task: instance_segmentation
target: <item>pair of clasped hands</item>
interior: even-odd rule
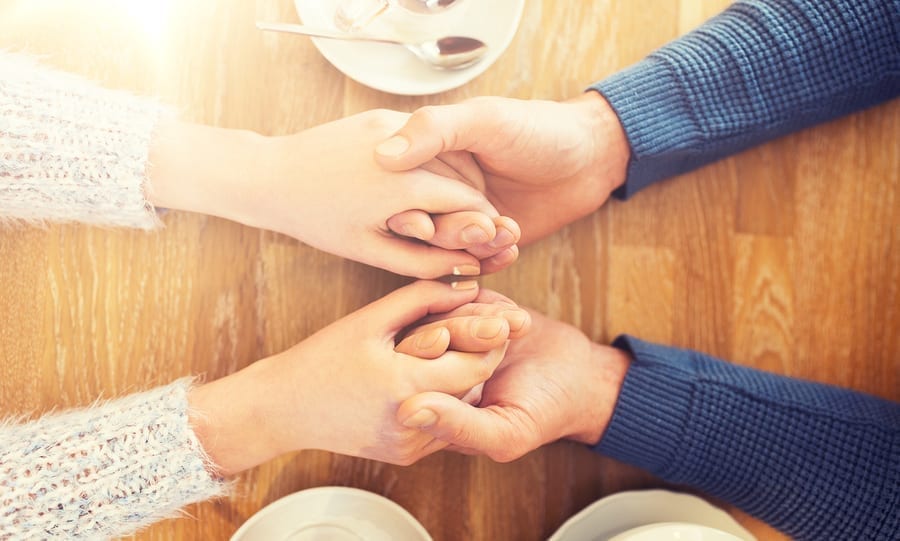
[[[370,111],[287,136],[265,137],[243,131],[232,140],[210,141],[218,157],[252,150],[253,162],[224,164],[218,174],[195,174],[196,186],[154,185],[157,205],[203,212],[291,235],[314,247],[387,270],[424,279],[397,290],[326,327],[294,347],[219,380],[193,387],[189,395],[192,427],[220,475],[232,475],[289,451],[315,449],[406,465],[443,448],[509,461],[547,442],[566,437],[591,444],[599,440],[614,406],[617,387],[608,396],[600,383],[620,384],[629,359],[617,350],[592,343],[581,331],[522,308],[498,292],[481,289],[472,277],[497,271],[516,262],[519,245],[543,237],[598,208],[624,179],[629,149],[617,119],[603,98],[592,92],[565,102],[480,98],[454,105],[421,108],[412,115],[384,110]],[[165,145],[181,145],[188,138],[202,139],[204,127],[163,126]],[[184,160],[201,160],[194,145]],[[453,275],[452,284],[429,279]],[[178,167],[178,159],[155,167]]]

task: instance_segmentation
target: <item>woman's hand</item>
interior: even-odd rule
[[[463,282],[456,288],[437,282],[417,282],[400,289],[330,325],[289,350],[256,363],[230,376],[192,389],[190,396],[192,426],[222,476],[236,473],[291,450],[319,449],[398,464],[409,464],[447,445],[426,434],[396,421],[397,408],[402,401],[424,391],[436,391],[459,397],[489,378],[502,359],[510,332],[510,321],[522,335],[524,312],[507,300],[490,307],[483,303],[467,309],[465,304],[475,300],[479,290],[474,282]],[[421,323],[428,315],[450,312],[442,324],[425,323],[426,327],[404,337],[403,331]]]
[[[152,147],[148,196],[155,205],[215,215],[257,227],[285,233],[319,249],[405,275],[430,278],[446,275],[476,275],[502,267],[494,262],[482,269],[479,259],[463,249],[492,241],[498,231],[495,223],[508,224],[480,192],[459,180],[461,174],[439,159],[427,160],[420,168],[398,172],[387,171],[375,164],[373,148],[401,127],[409,115],[388,110],[374,110],[322,125],[289,136],[265,137],[254,133],[172,122],[160,125]],[[397,235],[386,224],[393,215],[411,212],[434,217],[437,224],[416,222],[416,230],[404,231],[402,221]],[[514,259],[505,259],[502,266],[512,263]]]

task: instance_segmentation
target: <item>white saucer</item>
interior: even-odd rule
[[[344,487],[318,487],[297,492],[273,502],[252,516],[231,536],[231,541],[322,541],[326,540],[353,541],[433,541],[424,528],[410,513],[394,502],[379,495],[359,489]]]
[[[448,16],[458,9],[465,10],[464,18],[451,21],[439,30],[443,36],[458,35],[476,38],[488,44],[488,51],[482,60],[469,68],[452,71],[441,71],[428,66],[400,46],[374,43],[357,43],[313,38],[314,44],[326,59],[347,76],[362,84],[381,91],[403,95],[427,95],[446,91],[463,85],[487,70],[511,43],[521,19],[525,0],[471,0],[450,10]],[[334,28],[333,20],[338,0],[295,0],[296,11],[305,25],[328,28]]]
[[[742,527],[726,512],[695,496],[663,490],[644,490],[618,493],[601,499],[587,507],[564,523],[547,541],[604,541],[628,530],[652,523],[671,522],[686,522],[717,529],[730,533],[746,541],[756,541],[755,537]]]

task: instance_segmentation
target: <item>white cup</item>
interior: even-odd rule
[[[410,8],[411,3],[419,0],[337,0],[334,18],[335,27],[342,31],[353,33],[364,32],[368,34],[389,36],[397,39],[411,41],[422,41],[444,37],[446,30],[456,26],[462,21],[468,3],[463,0],[457,0],[447,8],[434,11],[418,10]]]
[[[720,530],[696,524],[673,522],[651,524],[628,530],[613,537],[608,541],[743,541],[738,536]]]

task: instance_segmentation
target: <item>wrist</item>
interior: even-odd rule
[[[592,446],[600,441],[608,426],[614,412],[631,359],[627,353],[616,348],[592,343],[590,353],[589,372],[583,380],[588,387],[587,402],[579,411],[578,421],[575,429],[569,438]]]
[[[188,393],[189,423],[204,450],[214,465],[214,475],[231,476],[256,466],[281,454],[282,450],[269,430],[271,423],[265,410],[269,392],[263,372],[263,360],[235,373],[215,381],[192,388]]]
[[[227,129],[175,121],[163,121],[157,128],[150,148],[147,197],[154,206],[213,215],[252,225],[252,199],[259,196],[256,186],[264,182],[272,163],[273,139],[251,131]]]
[[[565,102],[578,107],[580,116],[587,120],[595,158],[592,164],[592,173],[599,181],[606,185],[609,194],[626,182],[627,168],[630,157],[630,146],[620,120],[608,101],[598,92],[590,90],[578,96],[570,99]]]

